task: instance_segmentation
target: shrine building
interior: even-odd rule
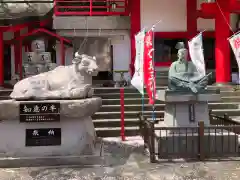
[[[143,28],[149,29],[154,24],[161,20],[157,25],[154,32],[154,45],[155,51],[154,58],[156,71],[167,70],[171,63],[177,59],[177,51],[174,47],[178,41],[182,41],[186,42],[203,30],[203,41],[205,61],[207,70],[212,71],[216,73],[216,83],[223,84],[231,82],[231,76],[232,72],[238,72],[238,68],[227,38],[239,30],[240,26],[240,2],[237,0],[73,0],[54,0],[52,1],[34,4],[34,2],[29,4],[19,3],[10,3],[10,1],[0,8],[0,12],[6,12],[0,14],[0,86],[2,86],[16,74],[21,74],[22,63],[26,57],[26,52],[31,52],[31,42],[36,39],[44,39],[46,46],[46,51],[51,53],[51,59],[59,65],[70,65],[74,52],[79,51],[92,55],[97,52],[98,62],[100,65],[100,72],[97,78],[99,80],[118,80],[119,76],[118,71],[125,71],[125,77],[130,79],[134,70],[135,50],[135,35]],[[37,7],[35,11],[30,11],[33,7]]]

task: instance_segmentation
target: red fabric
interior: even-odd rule
[[[153,49],[153,32],[151,29],[148,33],[147,31],[144,41],[144,82],[148,96],[149,96],[149,104],[154,104],[155,97],[156,91],[155,84],[155,75],[152,56],[154,50]]]

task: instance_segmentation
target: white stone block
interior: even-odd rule
[[[44,52],[45,50],[45,43],[43,39],[38,39],[33,41],[32,40],[31,47],[32,51],[35,52]]]

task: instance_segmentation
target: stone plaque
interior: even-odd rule
[[[51,63],[52,62],[51,59],[51,53],[49,52],[41,52],[40,54],[39,52],[41,62],[46,63]]]
[[[25,103],[20,103],[19,109],[20,117],[20,122],[53,122],[60,121],[60,103],[37,103],[27,102]]]
[[[32,41],[31,48],[33,52],[44,52],[45,50],[45,44],[44,40],[40,39]]]
[[[26,58],[24,60],[25,63],[32,63],[34,58],[35,53],[33,52],[26,52]]]
[[[61,128],[44,128],[40,129],[26,129],[26,138],[25,145],[28,146],[54,146],[61,145]]]
[[[195,122],[195,105],[193,104],[189,104],[189,121],[191,122]]]

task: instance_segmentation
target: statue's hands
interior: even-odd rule
[[[194,87],[195,87],[195,85],[191,80],[188,84],[189,88]]]
[[[189,82],[189,87],[193,93],[197,93],[198,92],[197,85],[195,83],[191,82]]]

